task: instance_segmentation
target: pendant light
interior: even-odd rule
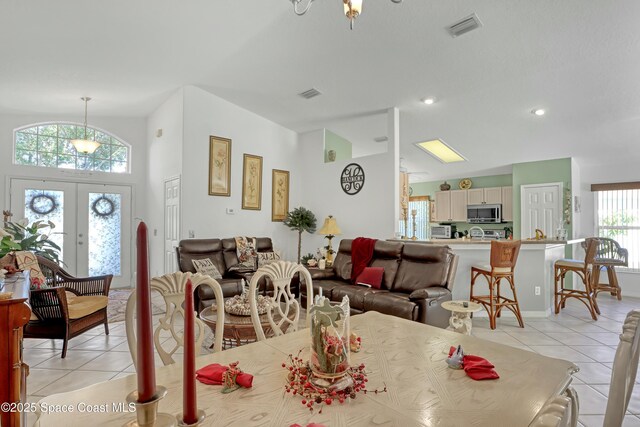
[[[361,14],[362,10],[363,0],[342,0],[344,7],[344,13],[346,17],[350,23],[350,29],[354,30],[353,29],[355,19]],[[299,16],[304,15],[310,8],[314,0],[306,0],[306,4],[304,0],[289,0],[292,2],[295,14]],[[404,0],[391,0],[391,2],[398,4]]]
[[[86,155],[94,153],[101,144],[96,141],[87,139],[87,103],[92,99],[89,97],[84,97],[80,98],[85,102],[84,130],[84,139],[74,139],[70,141],[75,148],[77,152]]]

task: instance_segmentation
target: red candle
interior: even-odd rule
[[[193,424],[197,422],[197,408],[195,368],[195,337],[193,287],[192,281],[188,278],[185,288],[185,298],[184,309],[185,313],[184,326],[183,384],[184,389],[183,396],[183,422],[186,424]]]
[[[138,402],[147,402],[153,399],[156,392],[154,352],[154,348],[152,326],[152,317],[149,276],[148,245],[148,230],[145,223],[141,222],[138,227],[137,232],[137,277],[136,292],[137,326],[137,368],[138,390]]]

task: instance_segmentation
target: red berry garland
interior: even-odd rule
[[[302,397],[301,403],[312,412],[316,406],[320,406],[319,413],[322,413],[322,404],[330,405],[335,402],[342,404],[348,399],[355,399],[357,393],[361,391],[365,394],[369,391],[377,394],[388,391],[386,385],[383,389],[367,390],[365,385],[368,381],[364,363],[356,367],[350,367],[346,374],[350,376],[353,381],[353,385],[349,386],[342,390],[336,390],[318,387],[311,383],[310,378],[312,374],[309,364],[300,357],[301,349],[296,357],[289,353],[288,362],[282,363],[282,367],[288,370],[287,381],[284,388],[286,393],[290,393]]]

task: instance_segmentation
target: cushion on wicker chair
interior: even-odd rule
[[[491,265],[485,264],[481,265],[479,264],[477,265],[473,265],[473,269],[474,268],[485,271],[489,273],[493,270],[492,269]],[[500,273],[507,273],[511,272],[511,268],[509,267],[496,267],[493,272]]]
[[[79,319],[107,307],[108,303],[108,297],[103,295],[96,296],[76,296],[68,301],[69,317],[71,319]]]
[[[582,269],[580,268],[584,268],[584,261],[568,259],[560,259],[555,262],[555,266],[559,266],[577,268]]]

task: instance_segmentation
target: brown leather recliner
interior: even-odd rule
[[[450,312],[440,307],[442,302],[451,300],[451,292],[457,267],[457,257],[448,246],[426,244],[379,241],[375,244],[373,258],[369,266],[385,268],[381,289],[369,288],[358,285],[351,284],[351,239],[342,239],[332,269],[319,270],[311,269],[313,282],[314,294],[322,288],[323,295],[332,301],[340,302],[345,294],[349,297],[352,315],[368,311],[376,311],[440,327],[447,327]],[[305,287],[301,287],[303,305],[305,301]]]
[[[242,278],[249,282],[255,271],[233,271],[232,267],[236,266],[239,262],[237,255],[235,238],[214,239],[191,239],[181,240],[176,250],[179,269],[183,272],[196,272],[191,260],[207,258],[211,259],[223,278],[218,280],[221,286],[225,299],[242,293]],[[215,302],[215,297],[210,287],[206,286],[201,286],[194,291],[195,305],[198,313]],[[256,240],[256,252],[273,252],[273,244],[271,238],[259,236]],[[259,281],[259,289],[264,295],[271,287],[268,279]],[[299,288],[297,278],[291,282],[292,291],[297,294]]]

